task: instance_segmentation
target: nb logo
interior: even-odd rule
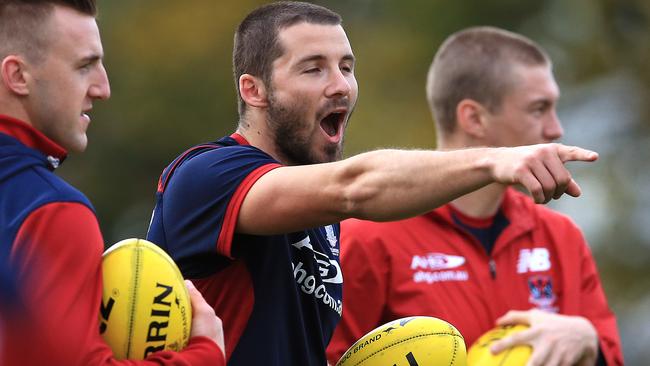
[[[523,249],[520,251],[519,258],[517,264],[517,273],[522,274],[522,273],[548,271],[551,267],[550,256],[549,251],[545,248],[534,248],[532,249]]]

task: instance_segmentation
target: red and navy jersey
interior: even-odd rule
[[[262,175],[281,165],[266,153],[248,144],[241,135],[233,134],[216,142],[195,146],[179,156],[164,170],[158,185],[157,199],[147,238],[167,251],[177,263],[185,277],[191,278],[224,323],[226,354],[229,365],[268,365],[289,366],[326,365],[325,349],[341,315],[342,276],[339,264],[339,224],[330,225],[287,234],[267,236],[246,235],[235,232],[239,209],[248,191]]]
[[[424,215],[400,221],[381,223],[358,220],[347,220],[342,223],[341,261],[346,281],[344,315],[328,349],[330,360],[334,363],[354,341],[379,325],[398,318],[415,315],[426,315],[441,318],[456,326],[469,346],[483,333],[495,326],[496,319],[510,310],[525,310],[536,308],[568,315],[577,315],[587,318],[597,330],[600,340],[599,345],[608,365],[623,365],[623,356],[615,316],[609,308],[592,255],[581,231],[568,217],[536,204],[527,196],[508,188],[500,209],[508,223],[497,238],[492,251],[488,253],[482,243],[454,219],[455,211],[449,204]],[[477,221],[471,226],[481,226]]]
[[[5,273],[0,290],[13,293],[14,306],[8,307],[8,301],[2,296],[0,311],[0,365],[48,365],[57,366],[96,365],[223,365],[223,358],[216,343],[205,337],[193,337],[184,352],[163,351],[152,354],[143,361],[115,360],[112,352],[99,333],[99,312],[102,295],[102,281],[101,262],[104,243],[94,211],[90,203],[83,194],[52,172],[66,156],[65,150],[28,124],[6,116],[0,116],[0,255]]]
[[[0,180],[3,193],[0,197],[0,205],[3,215],[0,216],[0,242],[11,248],[20,228],[31,213],[40,208],[54,202],[61,202],[78,203],[92,210],[92,206],[84,195],[57,176],[51,173],[65,158],[66,154],[64,150],[22,122],[4,116],[0,116],[3,120],[0,126]]]

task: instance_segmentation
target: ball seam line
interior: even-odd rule
[[[129,297],[131,302],[130,307],[130,312],[128,325],[127,348],[126,357],[127,359],[131,358],[131,346],[132,342],[133,334],[135,330],[135,324],[134,326],[135,319],[137,291],[139,284],[141,264],[141,249],[140,240],[137,240],[135,254],[135,265],[133,286],[130,290],[131,293]]]
[[[173,273],[177,278],[180,284],[184,284],[184,278],[181,273],[176,264],[167,252],[153,243],[149,242],[143,242],[142,241],[142,246],[150,249],[156,255],[168,263]],[[189,342],[190,335],[186,340],[182,334],[180,340],[181,349],[177,350],[178,351],[186,347]],[[189,301],[189,293],[186,287],[184,287],[179,290],[185,292]],[[191,322],[191,314],[188,319],[190,324]],[[191,324],[188,329],[191,333]],[[165,349],[167,349],[167,343],[165,343]],[[191,304],[189,310],[191,313]],[[141,242],[139,239],[138,244],[140,244]]]

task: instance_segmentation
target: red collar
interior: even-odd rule
[[[513,187],[507,187],[500,209],[506,217],[511,222],[511,226],[518,226],[522,230],[528,230],[534,226],[534,218],[533,214],[534,210],[532,208],[535,204],[529,197],[522,193],[518,192]],[[441,219],[448,223],[453,223],[452,212],[457,211],[450,204],[446,204],[428,213],[428,216],[434,219]]]
[[[451,204],[447,205],[447,206],[452,214],[454,216],[461,222],[465,225],[470,227],[477,228],[486,228],[491,226],[494,222],[495,216],[496,218],[496,213],[488,217],[481,218],[477,217],[470,216],[464,213],[455,207]]]
[[[29,147],[37,150],[46,155],[51,164],[56,168],[67,156],[67,151],[32,126],[20,120],[4,115],[0,115],[0,132],[10,136],[18,140],[25,145]]]
[[[516,238],[532,231],[536,224],[538,211],[535,207],[536,205],[531,198],[524,194],[516,191],[513,187],[507,187],[500,209],[509,222],[509,225],[504,230],[495,244],[492,254],[493,256],[505,248],[504,243],[510,243]],[[427,217],[432,220],[440,221],[452,227],[456,227],[452,215],[452,209],[451,204],[447,204],[428,213]]]
[[[245,137],[240,134],[236,132],[230,135],[230,137],[234,139],[238,144],[243,145],[250,145],[250,144],[245,138]]]

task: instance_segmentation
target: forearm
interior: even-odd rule
[[[446,152],[430,151],[378,150],[356,156],[346,160],[341,173],[342,189],[346,201],[343,216],[382,221],[401,219],[423,213],[492,182],[490,171],[491,157],[489,149],[468,149]]]
[[[478,148],[443,152],[433,151],[379,150],[358,155],[339,162],[279,168],[268,172],[257,181],[246,195],[239,211],[236,230],[241,233],[261,235],[279,234],[336,222],[352,217],[380,221],[395,220],[425,212],[453,199],[493,182],[505,184],[522,184],[533,196],[536,202],[541,203],[560,196],[565,193],[578,197],[580,189],[562,163],[571,160],[594,161],[598,154],[589,151],[557,144],[548,144],[512,148]]]
[[[378,221],[394,220],[428,211],[458,196],[491,182],[488,165],[483,149],[447,152],[429,151],[379,150],[361,154],[338,162],[300,166],[284,167],[268,172],[255,183],[245,197],[238,216],[237,232],[260,235],[278,234],[338,222],[348,218],[360,218]]]

